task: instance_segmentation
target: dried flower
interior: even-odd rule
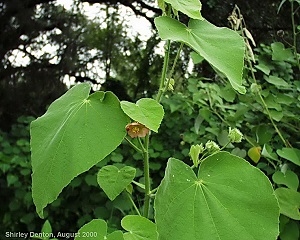
[[[141,137],[145,137],[149,132],[149,130],[146,126],[142,124],[137,122],[134,122],[127,125],[126,126],[126,130],[128,134],[131,138]]]

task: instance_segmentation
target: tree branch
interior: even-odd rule
[[[102,4],[106,4],[115,5],[120,4],[130,8],[136,15],[141,16],[148,20],[151,24],[153,28],[155,27],[153,18],[147,16],[146,13],[143,12],[142,9],[149,10],[156,14],[160,14],[161,12],[162,11],[158,8],[153,7],[147,4],[143,1],[139,0],[81,0],[81,2],[86,2],[92,4],[98,3]],[[136,3],[141,7],[141,9],[137,9],[137,7],[133,5]]]

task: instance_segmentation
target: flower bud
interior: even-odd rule
[[[193,145],[191,146],[189,154],[192,160],[195,167],[197,167],[198,166],[199,154],[203,153],[204,149],[202,142],[199,146],[199,144],[195,145]]]
[[[237,143],[241,142],[243,138],[243,134],[241,133],[239,129],[235,128],[233,129],[232,130],[230,126],[229,128],[229,132],[228,136],[229,140],[233,143]]]
[[[213,153],[220,150],[220,147],[213,141],[209,140],[205,145],[205,149],[209,152],[207,153]]]

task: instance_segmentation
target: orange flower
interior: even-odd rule
[[[149,129],[144,125],[137,122],[134,122],[127,125],[126,126],[126,130],[128,134],[131,138],[141,137],[145,137],[149,132]]]

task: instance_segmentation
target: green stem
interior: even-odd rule
[[[127,195],[135,210],[140,217],[141,215],[138,209],[131,196],[127,191]]]
[[[133,180],[132,183],[139,187],[143,189],[145,189],[145,185],[140,183]]]
[[[147,151],[146,150],[143,143],[142,142],[140,137],[138,137],[138,141],[141,147],[142,154],[145,155],[143,154]]]
[[[291,1],[291,19],[292,23],[293,37],[293,45],[294,53],[298,66],[298,67],[300,71],[300,62],[297,51],[297,35],[295,21],[294,5],[294,1]]]
[[[158,187],[155,187],[157,188],[152,189],[150,193],[152,194],[156,194],[155,193],[158,189]]]
[[[221,151],[225,149],[231,142],[231,141],[227,142],[219,151]]]
[[[275,130],[286,147],[290,147],[287,143],[277,126],[275,122],[274,122],[271,114],[266,103],[263,98],[260,91],[257,91],[257,93],[259,97],[264,108],[265,109],[269,119],[271,122]],[[248,66],[249,65],[253,80],[256,85],[258,85],[257,82],[254,72],[252,64],[248,56],[246,58],[248,62]]]
[[[164,60],[163,68],[161,77],[159,89],[158,94],[155,101],[160,102],[162,95],[164,91],[164,86],[166,78],[169,61],[170,53],[171,40],[167,40],[166,45]]]
[[[176,65],[177,65],[178,60],[180,56],[180,54],[182,50],[184,44],[182,41],[178,50],[172,66],[171,70],[167,79],[167,81],[164,87],[163,93],[164,91],[165,93],[168,89],[170,82],[171,79],[174,73]]]
[[[135,149],[136,151],[141,152],[143,151],[139,148],[132,142],[126,137],[125,136],[125,140],[129,143],[129,145]]]
[[[150,199],[151,191],[150,184],[150,180],[149,161],[149,151],[148,153],[149,145],[149,139],[150,135],[148,133],[145,138],[144,149],[144,169],[145,187],[145,194],[144,207],[144,211],[143,216],[147,218],[148,218],[149,211],[150,205]]]

